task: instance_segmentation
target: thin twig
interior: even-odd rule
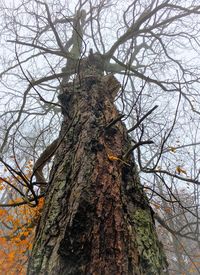
[[[150,144],[155,143],[153,141],[149,140],[145,141],[140,141],[133,146],[124,154],[123,159],[127,159],[130,154],[137,148],[142,145],[146,144]]]
[[[105,130],[107,130],[113,126],[113,125],[119,121],[124,117],[126,116],[123,114],[120,115],[116,118],[111,121],[105,128]]]
[[[128,132],[128,133],[136,129],[146,117],[148,117],[157,107],[158,109],[158,105],[156,105],[148,112],[140,119],[138,121],[133,127],[126,131]]]

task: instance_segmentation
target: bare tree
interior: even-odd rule
[[[196,192],[195,209],[190,209],[189,205],[179,195],[182,186],[188,185],[192,193],[199,184],[198,152],[199,140],[199,21],[200,6],[197,1],[158,0],[113,1],[75,1],[70,4],[66,1],[34,1],[23,2],[13,7],[2,5],[1,10],[3,21],[1,25],[2,47],[6,49],[1,61],[1,110],[1,161],[13,175],[19,178],[19,186],[14,189],[23,199],[21,203],[28,203],[35,207],[40,196],[45,196],[45,204],[38,227],[27,274],[102,274],[167,274],[167,266],[162,246],[157,238],[154,223],[154,218],[170,232],[181,234],[179,230],[164,220],[165,216],[154,212],[150,206],[150,201],[170,203],[174,215],[176,205],[193,215],[198,223],[198,192]],[[33,173],[30,180],[23,176],[23,164],[30,158],[34,159]],[[54,161],[50,173],[47,164],[55,154]],[[12,153],[13,161],[7,159]],[[7,207],[17,204],[5,203]]]

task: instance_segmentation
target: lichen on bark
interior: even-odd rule
[[[152,222],[150,214],[148,211],[141,209],[137,209],[133,215],[133,221],[135,225],[136,235],[136,240],[138,248],[140,255],[140,263],[143,270],[148,270],[148,274],[156,274],[154,275],[161,274],[166,274],[167,267],[167,262],[166,258],[163,251],[161,250],[163,249],[162,244],[158,241],[156,233],[154,224]],[[164,270],[163,267],[164,266],[166,267]]]
[[[106,77],[93,67],[80,64],[80,72],[74,85],[68,85],[64,93],[72,95],[62,102],[65,115],[60,133],[61,143],[57,151],[51,173],[49,185],[46,191],[45,203],[41,219],[38,226],[31,258],[29,263],[28,274],[134,274],[164,274],[165,264],[165,256],[161,253],[162,247],[158,241],[153,223],[152,211],[140,183],[136,165],[130,155],[125,162],[120,161],[130,146],[130,141],[125,126],[120,120],[110,127],[106,127],[113,120],[120,116],[114,104],[118,81],[112,76]],[[114,80],[116,90],[110,88],[111,79]],[[115,156],[115,160],[107,156]]]

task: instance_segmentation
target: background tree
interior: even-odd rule
[[[22,198],[25,203],[37,205],[39,197],[45,195],[45,204],[38,230],[29,269],[30,275],[37,268],[39,273],[46,269],[50,273],[66,270],[67,274],[79,268],[79,273],[88,271],[95,272],[92,268],[97,267],[97,273],[104,268],[104,272],[113,267],[113,272],[148,273],[157,274],[164,269],[164,258],[160,252],[160,244],[156,241],[152,221],[152,213],[138,179],[138,172],[150,200],[156,212],[154,216],[160,224],[175,234],[180,232],[180,228],[174,225],[177,210],[183,214],[187,211],[195,220],[190,224],[187,216],[182,227],[195,235],[195,241],[199,241],[198,220],[199,195],[198,190],[199,178],[199,116],[198,104],[199,96],[199,17],[200,7],[197,1],[135,1],[78,1],[71,4],[59,1],[32,1],[22,2],[13,7],[2,5],[1,12],[4,19],[1,25],[2,48],[1,97],[2,106],[1,123],[1,161],[18,181],[17,186],[8,182]],[[33,174],[30,180],[25,177],[23,167],[30,159],[34,160]],[[166,201],[170,211],[170,223],[164,221],[165,216],[158,206],[163,205],[166,211]],[[101,246],[100,258],[96,257],[99,243],[96,239],[102,231],[105,239]],[[181,200],[180,189],[187,187],[191,200]],[[47,162],[56,153],[50,177]],[[92,255],[90,232],[97,249]],[[64,118],[60,132],[61,120],[60,110],[61,104]],[[118,108],[123,115],[118,113],[113,104],[114,97]],[[128,129],[129,137],[121,121],[125,121]],[[120,91],[119,84],[112,74],[115,74],[121,85]],[[16,204],[6,202],[7,207]],[[195,263],[194,268],[198,273],[198,267]],[[139,171],[134,167],[137,161]],[[49,185],[44,184],[49,177]],[[104,217],[114,217],[112,221]],[[144,231],[144,227],[149,228],[148,232]],[[102,74],[112,73],[106,77]],[[56,99],[59,93],[60,102]],[[87,136],[83,129],[87,128]],[[135,240],[131,246],[131,238]],[[155,244],[150,248],[151,241]],[[100,198],[98,204],[95,198]],[[89,243],[89,248],[84,244]]]

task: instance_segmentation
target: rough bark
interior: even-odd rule
[[[106,127],[113,120],[120,115],[113,102],[118,82],[112,77],[105,77],[92,67],[86,68],[80,66],[81,70],[74,84],[67,87],[65,91],[60,97],[63,107],[64,120],[60,134],[61,142],[56,154],[46,195],[44,209],[38,226],[27,274],[144,274],[166,274],[166,260],[156,234],[151,209],[140,183],[136,166],[130,155],[124,162],[120,160],[112,160],[112,157],[121,158],[131,146],[125,126],[122,122],[118,121],[110,127]]]

